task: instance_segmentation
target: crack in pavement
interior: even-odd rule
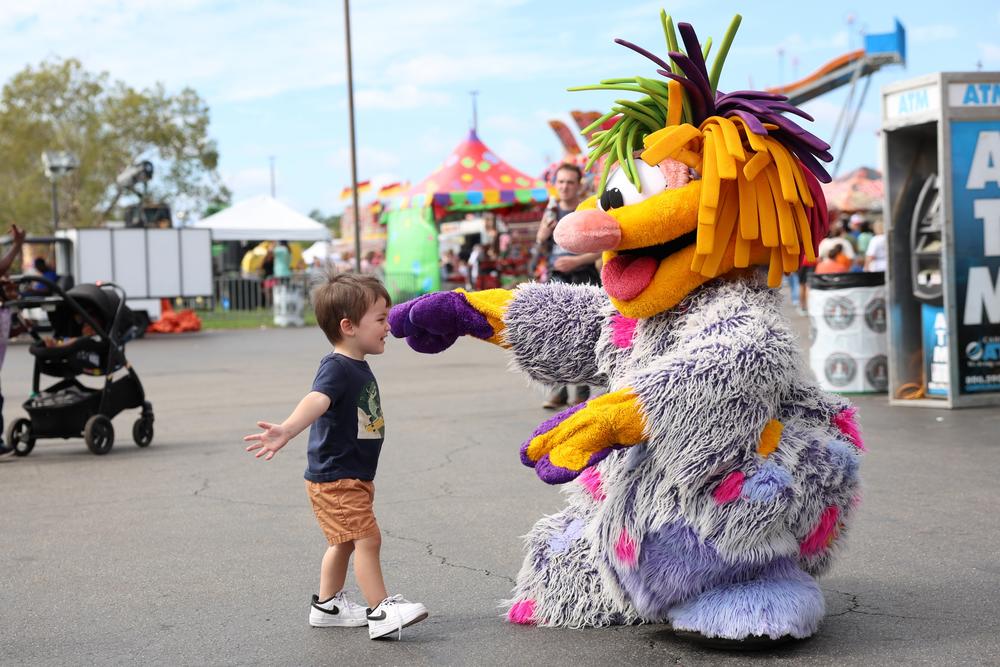
[[[912,616],[893,614],[876,611],[869,611],[861,609],[861,603],[857,594],[839,591],[831,589],[824,589],[822,590],[849,598],[849,606],[844,611],[826,615],[831,618],[842,616],[853,613],[868,616],[872,616],[901,619],[904,620],[929,620],[934,621],[947,620],[938,617]]]
[[[512,577],[493,572],[487,569],[477,568],[449,561],[447,557],[434,552],[433,544],[420,539],[403,536],[387,530],[383,527],[381,532],[386,536],[403,541],[411,542],[424,547],[427,555],[439,561],[441,565],[483,574],[488,577],[494,577],[502,579],[512,584],[516,583]]]
[[[453,463],[453,456],[465,450],[477,447],[483,446],[484,443],[470,437],[470,442],[462,446],[449,451],[444,454],[444,460],[438,464],[422,469],[414,470],[409,474],[424,473],[441,469]]]

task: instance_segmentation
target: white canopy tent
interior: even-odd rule
[[[213,241],[252,241],[256,240],[321,241],[329,241],[330,233],[326,226],[296,211],[267,195],[261,195],[238,203],[220,212],[194,223],[191,227],[211,230]]]

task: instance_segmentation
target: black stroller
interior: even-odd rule
[[[135,336],[135,329],[125,302],[125,291],[114,283],[82,284],[65,291],[57,284],[39,276],[16,276],[12,280],[21,290],[29,293],[6,305],[21,310],[40,307],[47,311],[54,339],[48,344],[39,334],[39,327],[21,317],[34,342],[29,349],[35,360],[31,396],[23,405],[29,416],[12,421],[6,432],[6,442],[19,457],[28,455],[39,438],[69,438],[82,436],[91,452],[100,455],[108,453],[114,444],[113,418],[125,409],[142,408],[132,430],[133,439],[139,447],[146,447],[152,442],[154,417],[151,403],[145,400],[144,390],[138,376],[125,357],[125,342]],[[76,380],[82,374],[106,377],[100,390],[89,387]],[[40,388],[42,374],[61,379],[45,389]],[[30,288],[40,283],[48,296],[29,295],[40,290]]]

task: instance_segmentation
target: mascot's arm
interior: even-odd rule
[[[434,353],[447,349],[460,335],[471,335],[510,349],[516,365],[535,380],[544,383],[576,383],[603,384],[607,381],[597,368],[595,349],[603,320],[602,311],[608,299],[598,287],[557,284],[525,284],[514,290],[497,289],[474,292],[457,291],[429,294],[393,307],[388,320],[394,336],[405,338],[411,347],[419,352]]]
[[[597,286],[551,283],[543,284],[529,283],[517,287],[503,315],[504,339],[512,353],[514,365],[535,380],[544,384],[582,384],[605,385],[608,379],[598,370],[595,350],[605,318],[604,309],[608,303],[608,296]]]
[[[712,308],[712,316],[695,315],[695,327],[687,326],[677,336],[682,342],[634,374],[632,386],[594,399],[565,411],[541,425],[521,448],[522,463],[534,468],[541,479],[549,483],[565,483],[616,449],[647,441],[651,443],[649,455],[660,458],[674,480],[698,486],[752,453],[766,424],[777,415],[780,394],[788,387],[797,366],[795,342],[789,330],[769,312],[759,312],[745,302],[735,301]]]
[[[535,470],[540,479],[551,484],[565,483],[575,478],[585,469],[606,457],[613,449],[634,445],[644,440],[645,420],[635,394],[630,388],[605,394],[562,412],[539,426],[521,449],[521,462]]]

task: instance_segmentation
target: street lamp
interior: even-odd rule
[[[51,187],[53,226],[53,232],[58,228],[59,218],[58,214],[57,181],[78,167],[79,163],[75,155],[67,151],[44,151],[41,157],[46,177],[51,181]]]

